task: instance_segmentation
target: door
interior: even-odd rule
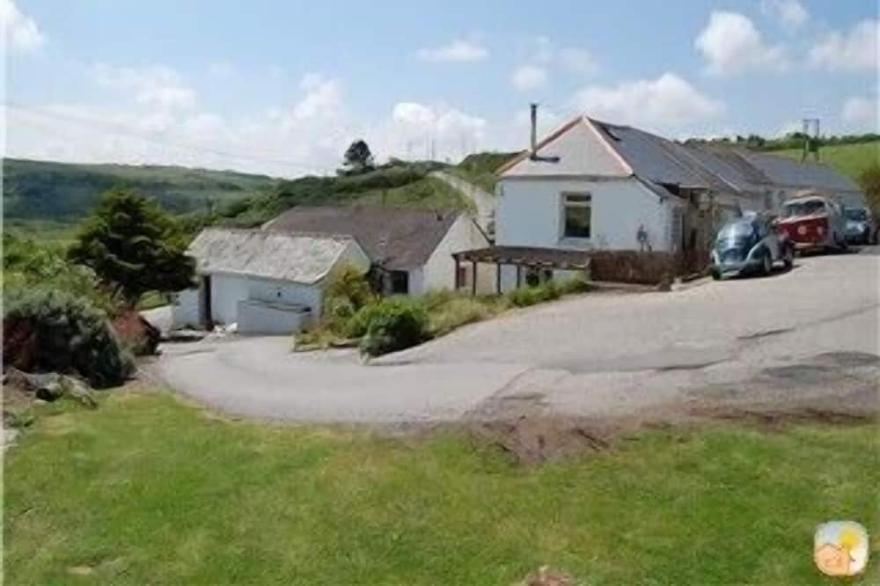
[[[203,275],[200,287],[200,312],[201,322],[203,326],[209,329],[213,327],[212,307],[211,276],[209,275]]]

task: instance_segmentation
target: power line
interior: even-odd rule
[[[34,107],[7,101],[1,104],[5,107],[15,109],[30,114],[46,118],[88,126],[93,130],[111,134],[124,135],[161,146],[176,148],[215,155],[232,159],[243,160],[289,166],[314,172],[316,165],[284,159],[250,155],[232,152],[214,148],[160,138],[141,133],[127,126],[102,120],[48,111]]]

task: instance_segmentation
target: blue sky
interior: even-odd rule
[[[528,138],[527,109],[529,101],[539,101],[542,129],[548,129],[579,113],[640,127],[673,137],[760,133],[772,136],[797,127],[804,116],[820,117],[827,132],[877,131],[877,7],[870,0],[616,1],[533,3],[453,1],[313,2],[229,1],[0,0],[0,10],[7,38],[6,130],[8,155],[60,160],[171,163],[264,172],[287,176],[332,170],[350,139],[364,137],[378,156],[457,158],[472,150],[521,148]]]

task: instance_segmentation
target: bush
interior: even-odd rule
[[[451,298],[445,303],[429,309],[431,334],[436,336],[443,335],[457,328],[467,324],[483,320],[493,315],[497,311],[494,305],[484,300],[468,297]]]
[[[369,312],[363,311],[358,313],[369,313],[369,318],[367,322],[366,333],[361,341],[360,348],[362,353],[369,356],[376,356],[403,349],[417,345],[428,338],[428,315],[423,306],[419,303],[404,299],[390,298],[367,308]]]
[[[94,272],[87,267],[68,262],[64,247],[58,244],[40,242],[16,236],[7,232],[3,234],[3,287],[8,290],[25,290],[37,287],[53,289],[66,292],[74,296],[87,299],[91,304],[113,316],[117,313],[120,307],[118,300],[112,296],[108,290],[100,285]]]
[[[120,384],[133,373],[134,366],[131,356],[123,350],[109,324],[106,314],[87,301],[64,292],[48,289],[6,291],[3,326],[3,363],[28,371],[76,374],[89,381],[92,386],[105,387]]]
[[[376,295],[363,272],[352,266],[347,266],[331,275],[325,290],[325,307],[341,301],[346,301],[356,310],[376,301]]]
[[[512,305],[519,307],[525,307],[548,301],[557,299],[561,296],[561,292],[555,283],[551,280],[536,286],[529,286],[516,289],[507,294]]]

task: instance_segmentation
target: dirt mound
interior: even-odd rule
[[[478,423],[473,429],[474,434],[480,439],[498,447],[512,456],[518,464],[529,465],[558,460],[585,452],[598,452],[609,448],[613,437],[622,431],[620,422],[602,422],[591,420],[562,417],[534,416],[522,416],[516,419]]]

